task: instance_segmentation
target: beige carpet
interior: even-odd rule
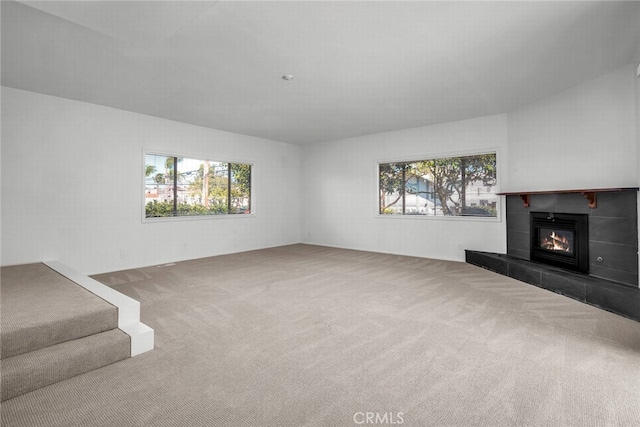
[[[155,329],[156,350],[6,401],[2,405],[2,426],[364,426],[368,414],[382,425],[436,426],[640,426],[640,323],[467,264],[301,245],[290,246],[100,275],[97,279],[142,302],[142,321]]]
[[[41,263],[4,267],[0,268],[0,357],[4,359],[45,347],[112,329],[118,327],[117,308],[108,303]],[[60,311],[60,306],[66,306],[66,310]]]
[[[0,399],[3,401],[126,358],[130,356],[130,337],[118,329],[118,309],[42,263],[0,267]]]

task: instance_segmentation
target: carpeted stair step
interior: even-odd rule
[[[40,263],[23,265],[2,267],[0,285],[1,304],[0,358],[5,359],[60,343],[104,332],[118,327],[118,311],[116,307],[99,298],[45,265]]]
[[[0,360],[0,370],[2,374],[1,385],[1,400],[3,401],[37,389],[107,365],[130,357],[130,337],[118,328],[108,331],[54,345]]]

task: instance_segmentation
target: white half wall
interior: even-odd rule
[[[502,220],[489,219],[378,216],[377,162],[425,159],[434,156],[442,156],[498,150],[498,163],[506,151],[506,114],[360,137],[303,147],[303,241],[308,243],[387,253],[464,261],[464,248],[500,252],[506,252],[506,228]]]
[[[154,330],[148,326],[140,322],[140,303],[137,301],[117,291],[110,287],[79,273],[75,270],[57,261],[51,261],[44,263],[50,268],[117,308],[118,314],[118,328],[130,336],[130,355],[133,357],[153,349],[155,341]]]
[[[627,66],[575,87],[508,113],[508,140],[509,150],[507,162],[509,180],[504,183],[503,192],[635,187],[638,183],[638,144],[636,130],[637,113],[635,103],[635,65]]]
[[[300,241],[300,171],[300,147],[293,145],[189,125],[86,103],[2,87],[2,163],[1,180],[2,202],[2,266],[58,259],[84,274],[91,274],[295,243]],[[254,164],[252,206],[255,216],[234,216],[195,220],[142,223],[142,148],[225,161],[240,161]]]

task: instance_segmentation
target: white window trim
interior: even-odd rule
[[[391,220],[443,221],[483,222],[484,223],[501,223],[504,216],[505,202],[505,196],[498,196],[497,203],[497,213],[495,217],[472,216],[466,216],[406,215],[380,214],[379,198],[380,184],[379,165],[387,163],[416,162],[417,161],[455,157],[470,156],[495,153],[498,176],[498,180],[496,184],[496,193],[500,193],[501,174],[499,166],[501,162],[501,151],[499,147],[489,147],[479,150],[469,150],[445,152],[434,153],[422,155],[414,155],[389,159],[383,159],[375,160],[374,169],[376,178],[375,181],[375,196],[374,219]]]

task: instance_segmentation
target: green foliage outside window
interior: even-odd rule
[[[235,214],[246,214],[251,212],[251,174],[252,168],[250,164],[220,162],[154,154],[146,154],[145,159],[145,218]]]

